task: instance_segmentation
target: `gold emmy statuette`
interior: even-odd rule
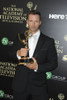
[[[28,38],[32,36],[32,35],[29,31],[30,30],[25,31],[24,36],[21,40],[20,34],[18,34],[18,39],[19,37],[20,42],[22,42],[25,48],[28,48]],[[23,65],[29,63],[33,63],[33,62],[32,58],[30,58],[26,56],[21,56],[21,60],[20,58],[18,65]]]

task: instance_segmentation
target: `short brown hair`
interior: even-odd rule
[[[35,14],[39,15],[41,21],[41,13],[39,11],[35,10],[31,10],[28,14],[27,16],[27,20],[30,14],[37,15]]]

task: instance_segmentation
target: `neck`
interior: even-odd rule
[[[34,33],[38,32],[39,28],[38,30],[34,31],[29,30],[29,32],[32,34],[36,34]]]

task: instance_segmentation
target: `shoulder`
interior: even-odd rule
[[[45,41],[54,42],[54,39],[42,33],[41,32],[41,36]]]

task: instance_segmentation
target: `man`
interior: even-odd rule
[[[39,11],[33,10],[29,12],[27,20],[27,23],[29,27],[29,31],[30,31],[32,35],[33,36],[29,37],[28,42],[28,47],[30,48],[24,48],[22,44],[19,40],[18,38],[14,51],[10,54],[14,57],[14,61],[16,57],[16,59],[20,59],[22,55],[23,56],[27,56],[29,52],[29,57],[33,59],[34,63],[32,64],[28,63],[30,64],[21,65],[17,65],[16,69],[16,73],[14,78],[13,81],[14,98],[14,100],[30,100],[29,97],[31,97],[31,100],[48,100],[47,86],[46,83],[46,72],[54,70],[57,66],[57,55],[55,47],[54,40],[43,34],[41,32],[39,29],[39,27],[41,24],[41,16]]]

